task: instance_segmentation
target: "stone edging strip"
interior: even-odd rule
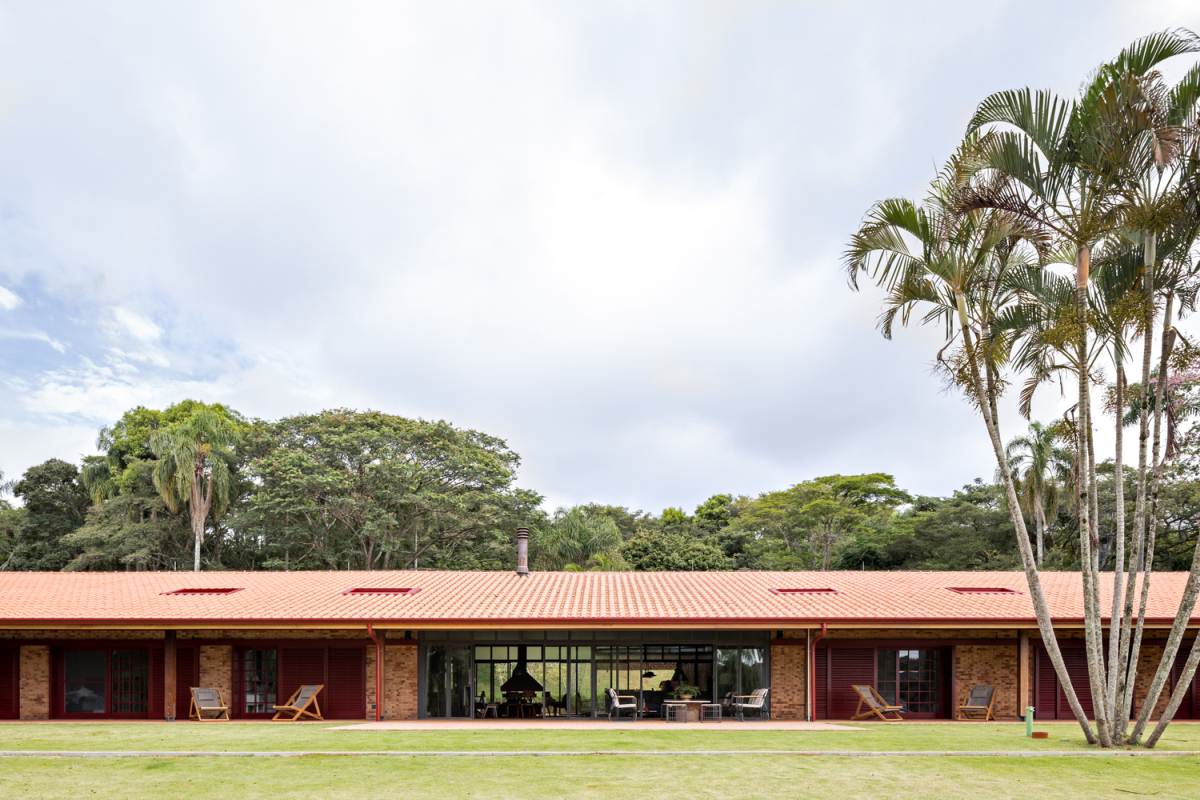
[[[1035,758],[1058,757],[1087,758],[1116,758],[1123,757],[1146,758],[1200,757],[1200,751],[1111,750],[983,751],[881,751],[748,749],[744,750],[592,750],[570,751],[539,750],[535,751],[389,750],[346,751],[342,750],[212,751],[163,751],[141,750],[115,751],[93,750],[0,750],[0,758],[194,758],[203,757],[226,758],[257,757],[292,758],[329,756],[338,757],[537,757],[654,756],[777,756],[859,758],[931,757],[978,758]]]

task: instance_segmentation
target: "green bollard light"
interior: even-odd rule
[[[1026,708],[1025,719],[1026,736],[1031,738],[1033,733],[1035,709],[1032,705]]]

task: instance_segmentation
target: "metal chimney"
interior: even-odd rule
[[[530,533],[528,528],[524,527],[519,527],[516,532],[517,546],[517,558],[516,575],[524,577],[529,575],[528,558],[528,541]]]

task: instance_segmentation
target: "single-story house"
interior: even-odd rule
[[[1071,718],[1042,647],[1022,572],[730,572],[652,573],[401,571],[271,572],[0,573],[0,718],[29,720],[125,718],[186,719],[190,686],[217,687],[237,719],[265,718],[302,683],[324,684],[321,704],[327,718],[372,719],[563,715],[601,718],[609,713],[609,691],[635,696],[642,712],[655,714],[667,693],[682,684],[697,687],[701,699],[717,700],[767,687],[770,715],[777,719],[845,719],[856,710],[855,684],[871,684],[915,718],[951,718],[973,684],[994,686],[996,717],[1014,719],[1034,705],[1038,719]],[[1041,576],[1070,672],[1090,708],[1083,643],[1080,574],[1058,572]],[[1144,694],[1186,579],[1183,573],[1154,574],[1139,687]],[[1194,686],[1177,717],[1200,719],[1200,686]],[[1186,646],[1196,634],[1200,619],[1193,616]]]

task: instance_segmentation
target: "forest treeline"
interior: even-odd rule
[[[502,439],[440,421],[414,420],[373,411],[332,410],[274,420],[251,420],[224,406],[187,400],[162,410],[137,407],[98,433],[98,453],[77,464],[50,458],[4,485],[19,502],[0,499],[0,570],[349,569],[509,569],[513,563],[512,533],[519,524],[532,528],[531,553],[534,569],[601,570],[1018,569],[1012,523],[999,486],[976,479],[946,498],[913,495],[884,473],[818,476],[748,497],[717,492],[692,510],[668,507],[657,514],[598,502],[545,512],[542,495],[516,485],[519,456]],[[1023,483],[1022,508],[1030,523],[1044,518],[1045,567],[1078,569],[1069,473],[1057,460],[1043,426],[1034,425],[1029,434],[1015,439],[1009,452]],[[1154,558],[1160,569],[1186,568],[1200,512],[1200,480],[1193,458],[1184,457],[1163,484],[1158,509],[1163,535]],[[1099,465],[1100,514],[1111,516],[1115,508],[1112,462]],[[1185,433],[1180,447],[1190,453],[1194,447]]]

